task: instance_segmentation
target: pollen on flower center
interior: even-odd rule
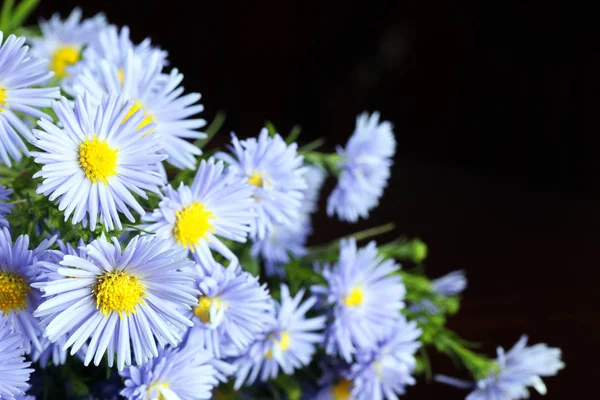
[[[107,142],[99,140],[95,134],[92,139],[88,139],[79,146],[78,155],[79,164],[88,179],[95,183],[100,181],[106,184],[107,179],[111,176],[118,174],[116,170],[118,149],[112,149]]]
[[[67,71],[66,71],[69,66],[74,64],[78,62],[80,57],[80,52],[78,48],[73,46],[62,46],[55,52],[50,61],[50,69],[55,72],[55,75],[60,78],[63,78],[69,75]]]
[[[337,383],[332,386],[331,391],[332,398],[335,400],[346,400],[351,398],[352,394],[351,392],[353,385],[351,381],[346,379],[342,379]]]
[[[121,319],[124,314],[128,316],[136,311],[135,309],[138,304],[143,304],[143,298],[146,296],[143,285],[139,282],[137,277],[124,271],[113,271],[107,272],[100,276],[94,286],[92,291],[96,299],[96,308],[105,316],[110,316],[112,312],[118,312]]]
[[[118,75],[119,81],[121,84],[122,85],[124,81],[124,70],[121,68],[119,68],[118,71]]]
[[[30,287],[22,277],[12,272],[0,272],[0,309],[5,317],[10,311],[16,310],[17,312],[26,308],[26,297],[30,289]]]
[[[7,90],[4,88],[0,87],[0,113],[2,113],[6,107],[7,105],[7,101],[6,101],[8,96],[7,94]]]
[[[248,182],[253,185],[258,187],[262,187],[263,185],[263,180],[261,175],[257,172],[253,172],[251,176],[248,178]]]
[[[176,212],[176,221],[173,230],[174,237],[180,245],[194,251],[194,247],[201,239],[206,238],[208,233],[214,233],[214,227],[211,222],[215,217],[212,212],[208,211],[204,205],[195,201],[190,205],[185,207],[180,211]]]
[[[356,285],[344,299],[345,304],[350,307],[355,307],[359,306],[363,303],[364,299],[364,295],[363,291],[360,287],[359,285]]]
[[[159,390],[162,388],[168,388],[169,386],[167,383],[163,382],[156,382],[147,387],[147,391],[148,399],[152,399],[153,393],[152,393],[155,389],[158,393],[157,400],[166,400],[166,398],[162,392]]]
[[[214,303],[217,310],[222,306],[221,302],[218,297],[213,298],[205,296],[200,297],[198,302],[198,306],[194,308],[194,313],[202,322],[207,323],[211,323],[210,314],[210,309],[213,303]]]
[[[140,102],[135,102],[132,106],[122,122],[124,123],[136,112],[141,109],[144,111],[144,115],[145,117],[136,129],[139,130],[143,128],[151,123],[155,122],[154,116],[146,112],[144,108]],[[119,78],[122,84],[123,80],[122,81],[121,76],[125,77],[123,72],[123,76],[120,69],[119,71]]]
[[[279,339],[277,339],[275,335],[273,335],[274,341],[275,346],[280,349],[280,350],[285,351],[289,348],[290,344],[290,334],[284,331],[279,334]],[[269,359],[273,357],[273,354],[271,349],[266,353],[265,358]]]

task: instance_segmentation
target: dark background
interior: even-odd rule
[[[558,377],[547,379],[548,399],[586,399],[600,372],[599,362],[597,257],[591,253],[597,242],[600,225],[600,164],[591,135],[584,134],[596,109],[582,101],[587,96],[598,98],[598,84],[587,79],[599,72],[597,41],[582,49],[581,44],[597,30],[585,21],[585,10],[570,10],[568,4],[490,1],[471,4],[430,0],[410,1],[331,2],[315,1],[217,2],[151,1],[44,1],[35,17],[51,15],[55,10],[64,14],[79,4],[87,17],[103,10],[113,24],[129,25],[136,42],[148,36],[169,52],[171,64],[184,72],[186,90],[202,92],[208,121],[220,110],[228,112],[224,132],[233,130],[241,136],[256,135],[268,118],[285,134],[297,123],[303,127],[302,143],[322,136],[328,139],[324,150],[332,150],[352,133],[355,116],[363,110],[377,110],[394,123],[399,146],[392,177],[383,202],[369,220],[351,226],[331,221],[316,225],[315,242],[394,220],[398,233],[421,237],[431,248],[426,264],[428,274],[434,277],[458,268],[467,269],[469,282],[461,311],[449,324],[465,338],[483,342],[482,350],[493,356],[496,346],[510,347],[524,331],[534,341],[562,347],[567,367]],[[465,392],[439,385],[420,383],[405,398],[464,399]],[[435,357],[434,368],[439,373],[454,374],[451,363]],[[214,141],[224,143],[228,137],[225,133]]]

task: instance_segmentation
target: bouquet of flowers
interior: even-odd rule
[[[57,14],[35,26],[22,26],[37,0],[3,1],[0,20],[0,399],[116,399],[205,399],[214,398],[335,399],[394,399],[410,390],[417,380],[443,382],[466,390],[467,399],[526,399],[530,388],[546,393],[542,377],[555,375],[563,366],[559,349],[540,344],[528,345],[525,335],[508,351],[499,348],[495,359],[475,352],[472,345],[445,326],[447,318],[458,311],[460,296],[467,283],[463,270],[431,280],[422,271],[428,247],[418,239],[401,238],[385,244],[365,241],[391,229],[388,225],[355,233],[321,246],[306,247],[307,239],[319,221],[312,221],[325,179],[336,179],[336,186],[327,196],[327,215],[349,223],[369,217],[387,185],[395,149],[394,127],[377,113],[359,115],[346,145],[333,154],[321,152],[322,140],[301,145],[300,129],[281,136],[270,123],[255,137],[241,139],[232,133],[229,147],[218,151],[207,146],[224,121],[219,113],[210,124],[198,116],[203,110],[199,93],[185,93],[182,74],[168,62],[168,53],[147,40],[133,44],[127,27],[111,26],[102,14],[85,20],[77,8],[64,20]],[[428,355],[431,350],[450,356],[472,376],[471,381],[433,374]]]

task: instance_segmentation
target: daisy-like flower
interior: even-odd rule
[[[340,241],[340,255],[338,263],[333,266],[326,265],[323,269],[323,274],[329,286],[312,286],[313,293],[323,296],[326,302],[333,307],[333,320],[328,328],[326,342],[326,352],[331,355],[340,355],[346,362],[351,362],[352,356],[357,350],[374,346],[388,328],[395,325],[400,317],[400,311],[404,306],[405,288],[399,275],[393,273],[398,271],[399,267],[392,259],[385,260],[380,256],[374,241],[358,251],[354,239]]]
[[[41,350],[41,345],[38,339],[39,322],[33,315],[34,308],[40,303],[40,292],[30,286],[37,276],[38,268],[34,252],[29,249],[29,238],[26,234],[19,236],[13,245],[11,234],[6,227],[0,231],[0,313],[0,324],[7,324],[13,330],[22,335],[25,342],[25,349],[29,352],[32,344],[36,349]]]
[[[251,210],[254,204],[252,197],[252,188],[231,174],[225,172],[223,162],[215,162],[212,158],[207,161],[202,160],[191,187],[181,184],[177,191],[168,185],[164,190],[165,194],[157,209],[143,217],[143,221],[147,223],[143,228],[170,242],[172,246],[189,249],[198,257],[207,253],[201,249],[209,247],[221,254],[228,259],[237,262],[237,257],[218,237],[245,243],[254,215]],[[212,261],[199,259],[199,264],[208,265]]]
[[[361,350],[357,355],[357,361],[352,367],[353,383],[351,391],[353,398],[360,400],[396,400],[400,394],[404,394],[407,385],[414,385],[416,381],[412,375],[417,364],[414,355],[421,345],[418,340],[422,332],[414,321],[408,322],[403,318],[398,321],[396,326],[391,329],[387,330],[387,337],[379,341],[376,348],[372,349]]]
[[[258,277],[254,277],[249,273],[236,267],[226,268],[213,260],[208,249],[204,249],[207,253],[201,258],[210,262],[196,265],[189,273],[196,278],[196,284],[200,292],[196,307],[188,313],[194,324],[194,328],[190,329],[187,343],[193,342],[197,346],[204,348],[219,358],[223,358],[221,348],[227,342],[231,343],[238,354],[242,354],[255,339],[265,333],[267,328],[274,324],[274,314],[273,303],[266,285],[258,283]]]
[[[25,38],[18,38],[11,34],[4,42],[3,32],[0,32],[0,161],[10,167],[11,159],[19,161],[23,155],[28,155],[28,150],[20,135],[29,141],[33,138],[31,131],[15,112],[18,112],[38,118],[51,118],[39,110],[40,107],[49,107],[52,99],[56,99],[61,95],[58,87],[45,88],[36,87],[47,83],[53,74],[45,69],[44,61],[31,56],[27,46],[24,46]]]
[[[305,245],[308,237],[313,232],[309,215],[302,215],[294,224],[288,225],[275,226],[272,231],[269,237],[254,241],[251,250],[252,257],[261,257],[265,263],[265,272],[267,276],[274,276],[285,277],[285,272],[283,266],[290,261],[290,255],[296,258],[304,256],[307,252]]]
[[[432,281],[431,282],[432,290],[442,295],[447,296],[454,296],[459,294],[466,288],[467,284],[467,280],[465,276],[465,272],[462,270],[457,270],[459,271],[454,271]]]
[[[155,124],[149,135],[161,137],[163,152],[168,155],[167,162],[178,168],[196,168],[196,156],[201,155],[201,150],[185,139],[194,139],[205,138],[206,134],[196,130],[206,125],[206,120],[199,118],[189,118],[202,112],[204,108],[199,102],[201,96],[198,92],[182,95],[184,90],[181,84],[184,76],[175,68],[167,75],[162,74],[164,58],[161,52],[151,52],[146,55],[135,54],[130,48],[123,66],[102,60],[83,67],[73,79],[70,87],[64,89],[71,94],[78,95],[88,92],[92,101],[99,102],[106,93],[118,90],[127,100],[133,100],[135,105],[131,113],[141,109],[145,117],[137,126],[141,129],[151,123]]]
[[[304,198],[302,202],[302,208],[307,214],[311,214],[317,211],[318,203],[321,190],[324,182],[327,177],[327,173],[320,167],[313,165],[306,165],[306,172],[304,176],[307,184],[307,187],[304,193]]]
[[[12,332],[11,327],[0,320],[0,399],[16,399],[23,398],[25,391],[29,388],[28,381],[33,369],[28,368],[32,362],[26,362],[23,356],[24,350],[22,336],[17,332]]]
[[[183,334],[193,323],[177,310],[197,304],[197,291],[193,287],[193,279],[177,271],[192,265],[185,250],[169,248],[165,242],[153,236],[134,237],[122,251],[121,245],[115,238],[110,242],[103,236],[87,246],[86,257],[66,255],[58,265],[52,266],[63,278],[42,283],[40,287],[47,299],[35,310],[35,315],[42,318],[46,327],[44,335],[53,343],[67,333],[71,332],[63,348],[71,348],[71,354],[75,354],[91,337],[83,364],[88,365],[92,360],[98,366],[104,354],[108,355],[108,364],[112,366],[116,353],[116,363],[119,370],[132,363],[132,351],[138,365],[158,355],[158,348],[163,348],[167,344],[176,345],[181,341]]]
[[[498,367],[498,371],[491,371],[488,377],[480,380],[475,383],[439,375],[435,377],[436,381],[448,384],[457,387],[467,389],[474,389],[465,399],[470,400],[495,400],[499,399],[516,400],[529,398],[529,387],[533,388],[539,393],[543,395],[547,394],[547,389],[541,377],[555,376],[565,365],[561,359],[561,349],[549,347],[545,344],[538,344],[531,346],[527,346],[527,336],[523,335],[517,343],[506,353],[503,348],[498,347],[496,363]]]
[[[295,143],[288,146],[280,135],[270,137],[267,129],[263,128],[257,138],[250,138],[241,141],[233,134],[230,149],[233,154],[217,153],[216,157],[224,160],[235,175],[251,184],[254,191],[253,196],[256,200],[257,217],[252,226],[251,238],[256,239],[264,239],[271,234],[275,225],[294,224],[301,213],[301,208],[305,190],[307,186],[304,176],[306,169],[303,165],[303,157],[297,154],[297,147]]]
[[[62,79],[69,75],[69,67],[77,63],[81,57],[81,52],[83,48],[96,38],[99,33],[107,24],[105,18],[101,13],[92,18],[82,20],[82,13],[79,8],[75,8],[71,13],[68,18],[63,21],[58,14],[54,14],[49,21],[41,20],[40,25],[43,37],[31,39],[32,51],[37,57],[47,60],[46,68],[54,72],[56,77]]]
[[[337,215],[341,221],[356,222],[359,218],[367,218],[370,210],[377,206],[389,179],[392,159],[395,153],[396,144],[391,123],[387,121],[379,123],[379,113],[375,112],[370,117],[366,112],[358,116],[355,130],[344,149],[338,147],[337,151],[341,159],[339,166],[341,170],[338,183],[328,200],[327,207],[327,212],[329,216]]]
[[[324,336],[319,332],[325,327],[325,316],[307,318],[305,314],[316,303],[317,298],[311,297],[301,304],[304,293],[302,288],[293,298],[290,294],[289,289],[286,285],[281,285],[281,303],[277,305],[277,319],[275,323],[265,336],[252,344],[246,355],[236,360],[234,364],[238,367],[234,386],[237,391],[244,383],[251,384],[260,376],[261,381],[275,378],[278,374],[280,368],[286,374],[290,375],[297,369],[309,364],[316,350],[316,344],[322,342]]]
[[[118,212],[123,213],[129,221],[136,222],[130,208],[142,216],[146,213],[131,192],[147,199],[145,191],[158,193],[163,181],[159,174],[153,171],[154,165],[165,157],[156,152],[161,148],[155,135],[147,135],[153,128],[152,123],[141,129],[136,128],[144,118],[142,111],[133,113],[134,105],[132,101],[124,102],[123,97],[112,94],[104,97],[99,106],[92,106],[86,96],[78,97],[73,108],[65,98],[52,105],[62,127],[41,119],[38,123],[43,130],[33,130],[37,138],[34,143],[42,151],[33,153],[35,161],[44,167],[33,177],[43,177],[44,181],[36,191],[48,196],[51,201],[57,200],[59,210],[64,211],[66,220],[72,215],[73,224],[80,222],[94,230],[99,218],[107,230],[123,229]],[[134,113],[124,122],[125,116]]]
[[[8,189],[4,186],[0,184],[0,228],[8,227],[8,222],[5,216],[10,213],[13,205],[11,204],[5,204],[4,201],[9,201],[9,196],[13,193],[12,189]]]
[[[138,367],[133,366],[124,370],[121,375],[125,380],[125,388],[119,393],[125,398],[131,400],[162,399],[185,400],[208,399],[212,398],[212,391],[217,384],[216,371],[210,363],[213,357],[209,352],[185,347],[177,349],[168,348],[160,352],[158,358],[153,359]]]

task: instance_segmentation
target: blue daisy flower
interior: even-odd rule
[[[337,215],[341,221],[355,222],[360,218],[367,218],[370,210],[377,206],[389,179],[391,167],[396,145],[391,123],[387,121],[379,123],[379,113],[375,112],[370,117],[366,112],[358,116],[355,130],[344,149],[338,147],[338,153],[341,158],[339,166],[341,170],[338,183],[328,200],[327,207],[327,212],[329,216]]]
[[[40,25],[43,37],[30,39],[32,47],[32,52],[38,57],[46,60],[46,69],[54,72],[56,77],[62,79],[69,75],[69,67],[77,63],[81,57],[81,50],[96,38],[101,30],[108,25],[103,14],[99,14],[89,19],[82,20],[82,13],[79,8],[75,8],[67,18],[63,21],[58,14],[54,14],[49,21],[41,20]]]
[[[244,383],[251,384],[260,376],[261,381],[275,378],[278,374],[280,368],[286,374],[290,375],[297,369],[309,364],[316,350],[316,344],[322,342],[324,336],[319,332],[325,327],[325,316],[310,318],[305,317],[307,312],[318,300],[312,296],[301,304],[304,293],[302,288],[293,298],[290,294],[289,287],[281,284],[281,303],[277,305],[277,320],[268,333],[251,345],[246,355],[239,358],[234,363],[238,369],[234,385],[237,391]]]
[[[66,255],[55,269],[63,278],[41,283],[41,289],[47,299],[36,309],[35,315],[42,318],[46,327],[44,335],[52,342],[59,340],[64,334],[71,332],[63,348],[71,348],[71,354],[75,354],[91,337],[83,364],[88,365],[92,360],[98,366],[104,354],[108,355],[108,364],[112,366],[116,353],[116,363],[119,370],[131,363],[133,351],[137,365],[158,356],[158,348],[163,348],[166,344],[177,345],[181,340],[184,333],[193,323],[177,309],[197,305],[197,290],[193,288],[193,279],[177,271],[193,264],[187,258],[187,252],[180,249],[170,249],[165,242],[153,236],[134,237],[122,251],[121,244],[114,238],[110,242],[103,236],[87,246],[86,257]]]
[[[190,271],[185,271],[196,278],[196,285],[200,292],[197,304],[188,314],[194,323],[194,327],[188,331],[188,338],[187,343],[193,342],[196,347],[204,348],[219,358],[223,357],[222,345],[229,341],[235,348],[235,353],[240,354],[247,350],[248,346],[259,336],[265,333],[266,329],[274,324],[274,316],[273,303],[266,285],[259,283],[258,278],[236,267],[226,268],[212,259],[208,249],[203,249],[207,253],[201,259],[211,261],[198,264]]]
[[[321,362],[320,366],[323,371],[323,374],[318,382],[320,389],[316,391],[316,393],[310,397],[316,400],[346,400],[352,398],[352,391],[354,387],[350,368],[351,366],[344,362],[333,358],[329,358]]]
[[[149,124],[154,123],[151,135],[160,136],[164,153],[168,155],[167,162],[176,167],[192,169],[196,167],[196,157],[202,154],[201,150],[186,139],[196,139],[205,138],[206,134],[196,130],[206,125],[206,120],[199,118],[189,118],[203,111],[204,106],[198,102],[202,96],[198,93],[190,93],[182,95],[184,90],[181,84],[184,76],[175,68],[167,75],[162,74],[164,58],[161,52],[150,52],[145,55],[136,54],[130,49],[122,66],[103,60],[92,63],[92,68],[83,66],[65,90],[72,95],[79,95],[88,92],[93,102],[99,102],[104,95],[112,91],[119,91],[127,100],[133,100],[135,105],[130,114],[141,109],[145,117],[138,125],[140,130]]]
[[[33,251],[29,249],[29,238],[26,234],[19,236],[14,244],[10,233],[7,228],[2,228],[0,232],[0,313],[0,324],[8,323],[9,327],[20,334],[25,338],[25,348],[28,353],[32,346],[39,350],[43,349],[38,339],[39,325],[39,320],[33,316],[33,311],[40,301],[40,292],[31,286],[37,276],[38,270],[37,261]]]
[[[170,242],[172,246],[189,249],[198,257],[207,253],[201,249],[209,247],[221,254],[228,259],[237,262],[237,257],[218,237],[245,243],[254,215],[251,210],[254,204],[251,187],[225,171],[222,162],[216,162],[212,159],[202,160],[191,187],[181,184],[177,191],[170,186],[164,187],[164,198],[159,204],[159,208],[141,218],[146,223],[143,228]],[[199,259],[199,263],[207,265],[212,261]]]
[[[303,165],[303,157],[297,154],[297,147],[295,143],[287,145],[281,135],[270,137],[267,129],[263,128],[257,138],[250,138],[241,141],[233,134],[230,149],[233,154],[217,153],[216,157],[221,159],[229,164],[228,169],[232,171],[235,175],[251,184],[254,191],[253,196],[256,200],[256,208],[257,214],[256,221],[252,225],[251,238],[256,239],[263,239],[271,235],[274,225],[293,224],[301,213],[301,208],[305,190],[307,186],[304,176],[306,169]]]
[[[125,388],[119,393],[125,398],[131,400],[162,399],[179,399],[184,400],[207,399],[212,398],[212,391],[217,384],[216,371],[211,364],[212,356],[209,352],[185,347],[177,349],[168,348],[160,352],[158,357],[147,362],[139,367],[132,366],[124,370],[121,375],[125,380]]]
[[[29,387],[28,381],[33,369],[28,368],[32,362],[26,362],[24,356],[23,341],[21,335],[17,332],[13,332],[10,325],[6,324],[0,320],[0,399],[20,399]]]
[[[422,332],[414,321],[408,322],[403,318],[398,321],[396,326],[387,330],[386,337],[379,341],[376,348],[362,350],[357,353],[356,362],[352,367],[353,383],[352,393],[353,398],[364,400],[397,399],[399,394],[404,394],[407,385],[413,385],[417,382],[412,375],[417,364],[414,355],[421,345],[418,340]]]
[[[307,187],[304,193],[304,197],[301,208],[306,214],[311,214],[317,211],[320,194],[322,187],[327,177],[327,173],[321,168],[317,166],[308,164],[310,165],[306,165],[306,172],[304,176],[307,184]]]
[[[80,222],[94,230],[99,217],[106,230],[122,229],[119,211],[130,221],[136,222],[129,208],[144,216],[145,211],[131,192],[147,200],[146,191],[157,193],[164,182],[157,172],[152,171],[154,165],[165,157],[156,152],[161,148],[155,135],[147,135],[153,128],[152,124],[140,129],[136,128],[144,118],[143,112],[135,112],[126,122],[122,121],[135,109],[132,101],[124,102],[122,97],[113,94],[105,97],[97,108],[91,105],[87,96],[78,97],[73,108],[65,98],[58,102],[54,102],[52,106],[63,128],[42,119],[38,123],[43,130],[34,130],[37,139],[34,143],[41,151],[33,153],[36,162],[44,166],[34,177],[44,177],[44,182],[37,187],[37,192],[48,196],[51,201],[57,200],[59,210],[64,211],[66,220],[72,215],[73,225]]]
[[[9,224],[5,216],[10,213],[13,206],[12,204],[7,204],[3,202],[9,200],[9,196],[13,193],[13,189],[8,189],[4,186],[0,184],[0,228],[7,227]]]
[[[374,241],[358,251],[354,239],[340,241],[340,255],[338,263],[333,266],[326,265],[323,269],[323,275],[329,286],[312,286],[312,292],[323,297],[327,304],[333,306],[333,319],[327,331],[326,350],[329,355],[340,355],[345,361],[350,362],[354,353],[360,349],[374,346],[388,327],[394,326],[400,318],[400,312],[404,305],[403,301],[406,290],[399,275],[394,273],[401,268],[391,259],[385,260],[380,256]]]
[[[455,296],[459,294],[467,287],[467,281],[464,270],[457,270],[459,271],[454,271],[432,281],[431,280],[432,290],[444,296]]]
[[[57,99],[60,95],[59,87],[43,88],[37,87],[47,83],[54,73],[45,70],[44,61],[31,56],[27,46],[24,46],[25,38],[21,38],[11,35],[4,41],[3,33],[0,31],[0,161],[10,167],[11,159],[19,161],[23,155],[28,155],[28,149],[21,136],[28,140],[34,139],[30,129],[15,112],[26,114],[38,118],[51,119],[48,115],[39,110],[40,107],[49,107],[52,99]]]

